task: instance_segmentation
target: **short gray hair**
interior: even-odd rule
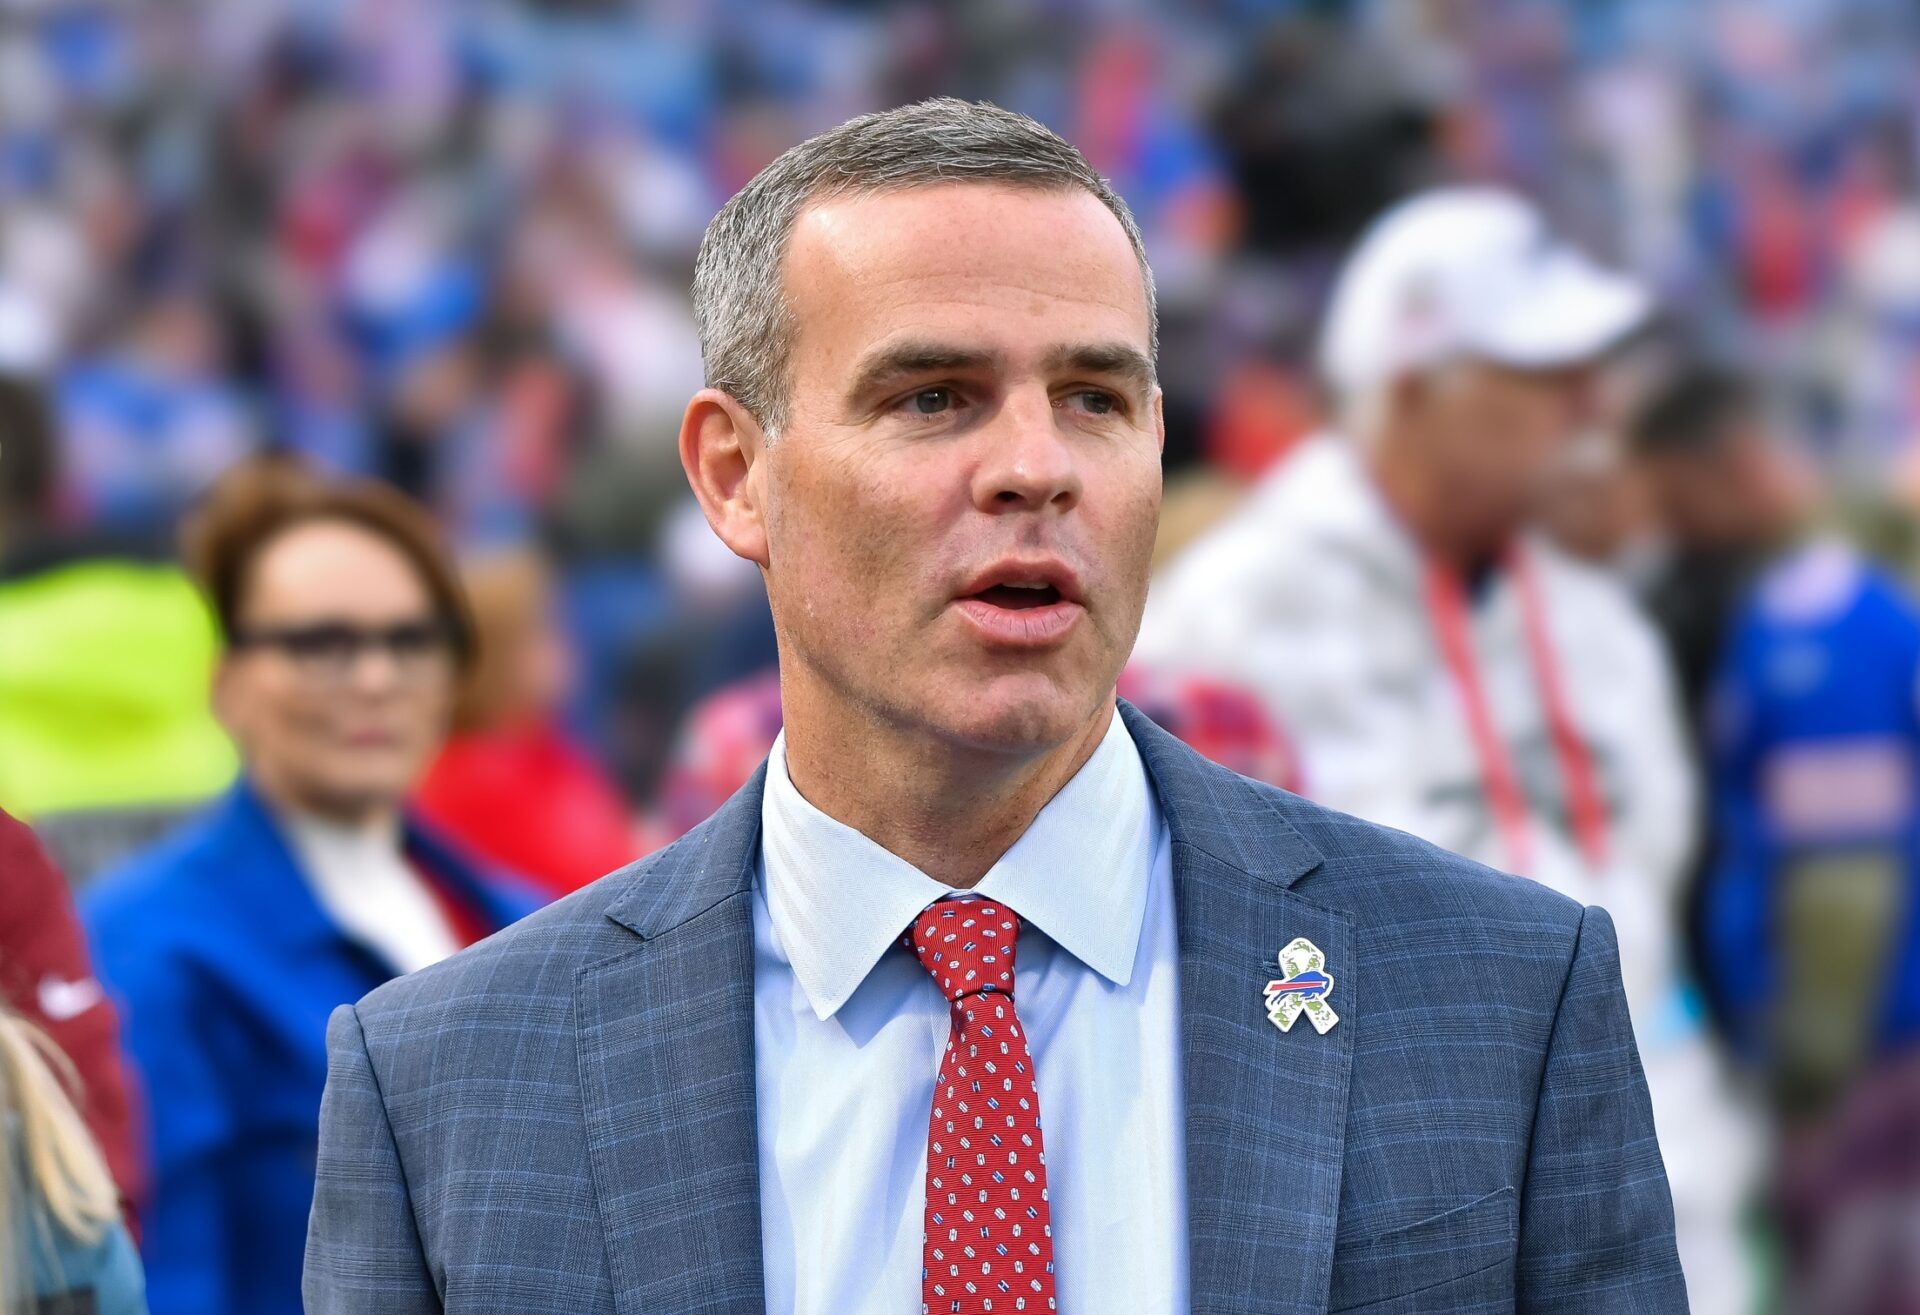
[[[734,397],[772,435],[786,424],[793,323],[782,271],[790,233],[804,208],[819,201],[958,181],[1007,184],[1047,191],[1081,189],[1097,197],[1122,225],[1138,262],[1146,295],[1152,356],[1157,357],[1158,331],[1154,285],[1141,233],[1126,203],[1071,144],[1034,119],[989,104],[941,97],[856,118],[790,148],[760,172],[723,206],[704,232],[693,279],[693,301],[707,384]]]

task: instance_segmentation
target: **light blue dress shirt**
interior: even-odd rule
[[[1053,1218],[1058,1306],[1063,1315],[1187,1309],[1188,1263],[1177,944],[1169,836],[1136,747],[1117,714],[1097,750],[970,893],[954,891],[808,803],[789,780],[782,736],[771,752],[762,812],[761,860],[754,896],[756,1085],[765,1294],[772,1315],[907,1315],[920,1310],[926,1136],[934,1079],[948,1034],[948,1007],[932,979],[897,941],[917,914],[936,899],[974,894],[1003,901],[1025,919],[1017,947],[1015,998],[1036,1066]]]

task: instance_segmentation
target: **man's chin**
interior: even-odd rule
[[[1089,718],[1108,706],[1107,692],[1065,687],[1042,677],[1002,677],[991,682],[972,698],[951,709],[947,722],[951,737],[974,748],[1017,755],[1045,753],[1067,743],[1087,730]]]

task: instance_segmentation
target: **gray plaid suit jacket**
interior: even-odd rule
[[[1180,953],[1193,1312],[1684,1312],[1667,1184],[1623,997],[1611,921],[1527,881],[1495,874],[1418,841],[1245,780],[1202,759],[1122,703],[1171,828]],[[517,1315],[742,1315],[763,1310],[756,1147],[751,914],[761,793],[758,776],[706,824],[677,842],[437,966],[389,984],[335,1013],[303,1288],[311,1315],[513,1312]],[[1283,1035],[1266,1018],[1262,993],[1279,948],[1302,935],[1325,951],[1339,1023],[1323,1036],[1303,1021]]]

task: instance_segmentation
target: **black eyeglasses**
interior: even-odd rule
[[[443,668],[453,646],[450,628],[441,621],[408,621],[384,628],[361,628],[342,622],[319,622],[310,624],[255,628],[238,631],[230,638],[233,649],[268,648],[284,654],[303,674],[319,679],[345,682],[366,653],[382,649],[390,658],[402,679],[419,680]]]

